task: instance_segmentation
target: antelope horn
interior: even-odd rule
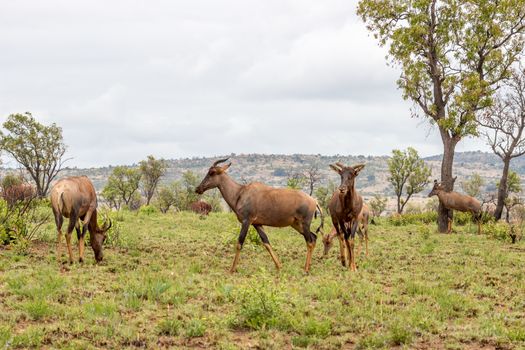
[[[228,160],[229,158],[229,157],[227,158],[218,160],[213,163],[212,167],[214,167],[221,163],[222,163]]]

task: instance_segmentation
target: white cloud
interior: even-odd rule
[[[441,152],[441,144],[436,131],[429,131],[427,123],[410,118],[409,104],[401,100],[395,85],[397,72],[385,65],[384,52],[368,34],[355,14],[354,2],[339,0],[316,1],[312,0],[264,1],[247,0],[145,1],[134,0],[111,2],[101,1],[25,0],[1,4],[0,16],[0,118],[5,118],[11,113],[30,111],[44,123],[55,122],[62,126],[72,165],[83,166],[134,163],[150,154],[170,158],[189,156],[257,152],[275,153],[370,154],[387,154],[392,149],[413,145],[426,155]],[[479,148],[479,141],[466,141],[459,148]]]

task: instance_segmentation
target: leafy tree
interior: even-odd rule
[[[155,193],[157,187],[161,177],[164,176],[167,170],[167,162],[163,159],[156,159],[151,155],[149,155],[146,160],[144,160],[139,163],[139,167],[142,177],[142,187],[144,196],[146,199],[146,205],[150,204],[151,199]]]
[[[485,182],[483,178],[477,173],[473,173],[469,180],[465,181],[461,184],[461,186],[464,192],[470,196],[478,198],[481,198],[481,194],[482,194],[481,188],[485,185]]]
[[[37,196],[42,198],[46,196],[51,183],[61,170],[65,160],[63,159],[66,149],[62,135],[62,129],[54,123],[48,126],[41,124],[28,112],[24,114],[11,114],[3,124],[5,131],[0,131],[0,147],[19,163],[26,170],[36,186]]]
[[[291,189],[295,189],[298,190],[302,189],[306,179],[304,175],[300,173],[295,173],[287,179],[287,187]]]
[[[428,184],[431,171],[420,157],[414,148],[409,147],[408,149],[403,152],[399,150],[392,150],[393,156],[388,161],[388,165],[390,174],[389,181],[392,185],[397,198],[397,212],[401,214],[405,206],[413,195],[422,191]],[[406,192],[406,198],[402,198],[404,192]]]
[[[175,181],[168,185],[160,186],[156,199],[156,203],[159,209],[162,213],[166,213],[171,207],[176,205],[177,201],[177,194],[181,192],[182,188],[179,182]]]
[[[103,189],[101,195],[102,193],[102,196],[107,202],[110,208],[113,208],[117,210],[120,210],[122,204],[122,200],[116,188],[115,187],[106,185]]]
[[[337,186],[334,182],[330,180],[327,185],[328,186],[319,186],[315,191],[315,197],[321,207],[322,208],[326,210],[328,206],[330,200],[337,187]]]
[[[131,168],[124,166],[116,166],[113,170],[108,179],[108,182],[104,188],[102,194],[109,202],[118,203],[119,209],[122,204],[124,204],[129,207],[131,204],[135,205],[137,198],[135,194],[140,185],[141,173],[139,169]]]
[[[501,81],[509,77],[509,67],[518,60],[524,44],[523,34],[525,27],[525,0],[504,0],[498,1],[476,0],[469,1],[447,0],[359,0],[357,12],[382,46],[388,46],[388,56],[392,64],[400,67],[401,73],[397,83],[405,98],[415,103],[414,114],[424,116],[439,130],[444,150],[441,167],[441,181],[447,190],[453,190],[453,160],[456,145],[465,137],[477,135],[476,113],[491,104],[491,96]],[[438,219],[439,232],[446,232],[448,219],[452,214],[440,204]]]
[[[183,210],[189,210],[191,204],[199,199],[199,195],[195,193],[195,189],[198,185],[200,181],[197,175],[193,172],[188,170],[182,174],[182,179],[181,183],[183,188],[183,198],[180,199],[180,208]]]
[[[379,217],[386,209],[387,202],[387,198],[382,196],[378,194],[376,194],[369,202],[370,210],[371,208],[372,213],[371,213],[373,217]]]
[[[479,124],[484,127],[482,134],[496,155],[502,160],[503,164],[502,176],[499,183],[496,207],[494,214],[496,221],[501,218],[503,207],[508,194],[506,190],[511,160],[525,154],[525,136],[523,132],[525,128],[525,72],[521,70],[519,71],[513,71],[512,77],[506,83],[503,90],[498,93],[495,98],[495,103],[482,113],[479,119]]]

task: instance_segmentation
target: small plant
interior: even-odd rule
[[[51,313],[51,309],[48,303],[44,300],[35,300],[33,301],[27,302],[23,307],[24,310],[32,320],[40,320],[50,315]]]
[[[402,325],[398,323],[396,323],[390,327],[389,332],[389,341],[391,345],[396,346],[405,345],[409,344],[412,340],[412,334],[407,328]]]
[[[281,305],[281,300],[275,290],[265,287],[258,286],[244,289],[238,297],[239,303],[236,320],[234,326],[242,327],[252,329],[257,329],[277,327],[279,323],[279,318],[282,314]]]
[[[180,320],[173,318],[169,318],[171,319],[166,319],[161,321],[158,326],[158,335],[176,336],[180,334],[182,327],[182,323]]]
[[[206,327],[203,321],[199,319],[194,319],[192,320],[186,324],[185,329],[186,327],[185,335],[187,338],[191,338],[200,337],[204,336],[206,329]]]

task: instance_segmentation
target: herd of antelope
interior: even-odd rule
[[[195,190],[199,195],[210,189],[217,188],[241,224],[235,255],[230,271],[235,273],[240,257],[240,253],[250,226],[254,227],[278,270],[283,266],[273,250],[267,235],[264,230],[263,226],[280,227],[290,226],[304,236],[307,250],[304,271],[309,272],[318,234],[323,227],[324,219],[323,213],[316,200],[302,191],[284,188],[275,188],[256,182],[243,185],[238,183],[228,175],[227,171],[232,163],[223,164],[228,158],[214,162],[201,182]],[[88,229],[90,233],[90,241],[97,263],[103,259],[102,247],[111,226],[111,221],[99,227],[97,221],[97,200],[95,190],[90,180],[84,176],[63,178],[56,183],[51,192],[51,203],[58,234],[57,243],[57,259],[60,263],[62,257],[60,246],[64,217],[69,219],[66,235],[69,263],[73,262],[71,237],[74,228],[78,238],[79,262],[83,262],[84,246],[84,235]],[[368,256],[368,231],[369,209],[356,189],[354,180],[366,165],[345,166],[339,162],[329,166],[340,175],[341,182],[339,187],[332,195],[328,208],[334,228],[331,232],[323,236],[324,254],[326,256],[336,235],[340,245],[340,259],[343,266],[347,266],[352,271],[356,271],[354,248],[354,240],[356,233],[361,237],[357,253],[359,256],[363,239],[366,246],[366,256]],[[437,195],[442,205],[448,209],[472,213],[478,220],[478,232],[480,232],[481,205],[475,198],[454,192],[446,192],[436,180],[429,196]],[[311,222],[318,213],[322,221],[314,233],[310,230]],[[451,229],[451,219],[447,230]]]

